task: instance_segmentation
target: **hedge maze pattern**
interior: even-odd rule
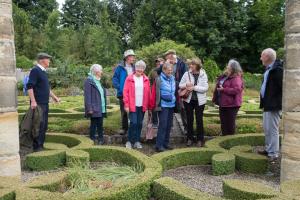
[[[84,196],[71,194],[66,195],[59,193],[57,189],[62,181],[66,180],[66,172],[58,172],[47,175],[37,177],[23,184],[19,183],[16,179],[0,178],[0,200],[33,200],[37,199],[46,200],[70,199],[93,200],[99,199],[110,200],[148,200],[152,196],[159,200],[212,200],[223,199],[220,197],[216,197],[191,188],[169,177],[165,177],[161,178],[162,171],[188,165],[199,165],[212,164],[213,172],[214,175],[230,174],[237,170],[243,171],[249,173],[265,173],[268,164],[266,158],[260,156],[252,152],[252,146],[264,145],[264,136],[261,134],[249,134],[220,137],[208,141],[205,148],[183,148],[156,154],[149,157],[137,151],[126,149],[121,147],[105,146],[93,146],[92,141],[83,136],[59,133],[52,133],[47,135],[45,147],[46,151],[34,153],[27,155],[25,163],[29,169],[38,171],[56,169],[63,166],[68,167],[71,163],[78,162],[98,162],[113,161],[117,163],[133,167],[138,165],[141,169],[136,179],[115,185],[111,188]],[[299,191],[300,186],[299,182],[293,182],[283,183],[281,187],[281,192],[275,191],[271,188],[267,187],[256,182],[236,180],[223,180],[224,199],[299,199],[300,195]]]

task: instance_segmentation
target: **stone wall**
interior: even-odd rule
[[[293,179],[300,179],[300,0],[286,0],[286,20],[285,29],[286,33],[285,42],[286,58],[284,78],[283,87],[283,112],[284,132],[284,136],[282,148],[281,181]]]
[[[15,67],[15,57],[14,36],[12,16],[12,4],[11,0],[0,0],[0,89],[1,93],[0,98],[0,176],[19,176],[21,171],[20,168],[19,145],[18,128],[18,113],[16,112],[17,102],[16,74]]]

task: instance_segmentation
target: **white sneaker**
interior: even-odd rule
[[[134,148],[141,149],[143,148],[140,142],[136,142],[134,145]]]
[[[127,142],[126,143],[125,147],[129,149],[132,149],[132,145],[129,141]]]

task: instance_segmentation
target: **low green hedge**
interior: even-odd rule
[[[281,183],[280,187],[280,191],[284,194],[288,196],[297,196],[300,200],[300,180],[288,180],[290,181],[285,181],[282,183]]]
[[[66,175],[66,173],[62,171],[63,172],[54,173],[46,174],[48,175],[39,176],[29,181],[25,184],[26,187],[34,189],[39,189],[44,191],[53,192],[57,192],[60,188],[63,182],[65,181],[67,173]]]
[[[224,196],[226,199],[239,200],[244,200],[265,199],[269,199],[275,197],[279,195],[279,193],[278,193],[270,187],[268,187],[261,183],[250,181],[241,180],[233,179],[229,179],[227,180],[223,180],[223,188]]]
[[[53,143],[47,142],[45,143],[44,144],[44,149],[47,150],[65,150],[69,149],[66,145],[58,143]]]
[[[156,199],[163,200],[218,200],[222,198],[220,198],[212,196],[206,193],[201,192],[195,189],[190,188],[186,186],[180,182],[177,181],[172,178],[167,177],[163,177],[154,181],[153,188],[153,195]]]
[[[234,173],[235,169],[235,157],[233,154],[227,153],[221,153],[213,155],[212,160],[212,167],[213,175],[217,175],[215,176],[222,175],[226,175]]]
[[[15,191],[13,189],[5,188],[0,188],[0,200],[15,200],[16,196]]]
[[[38,189],[34,189],[22,187],[16,190],[16,200],[71,200],[67,198],[62,194],[62,193],[45,191]]]
[[[63,150],[50,150],[52,151],[47,151],[37,152],[30,154],[26,156],[25,164],[28,168],[32,170],[39,171],[50,170],[55,169],[64,165],[66,160],[66,152]]]
[[[200,165],[211,164],[211,159],[214,154],[218,153],[223,152],[222,150],[218,149],[217,150],[204,148],[184,148],[180,149],[177,149],[156,154],[153,155],[152,158],[158,161],[162,166],[164,170],[166,170],[189,165]]]
[[[268,161],[266,157],[264,156],[252,153],[236,152],[234,152],[236,159],[236,169],[243,172],[250,173],[259,174],[263,174],[267,172],[268,168]]]
[[[62,133],[50,133],[46,135],[46,142],[53,143],[58,143],[63,144],[70,148],[78,149],[83,148],[87,148],[91,146],[93,146],[93,141],[88,138],[89,137],[74,134]]]
[[[69,150],[67,151],[66,152],[66,165],[69,166],[80,164],[88,164],[90,159],[89,155],[90,154],[86,152],[81,150]]]
[[[230,152],[252,152],[252,146],[248,145],[237,145],[239,146],[235,146],[231,148],[230,147]]]

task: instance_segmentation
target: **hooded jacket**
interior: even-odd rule
[[[117,97],[122,97],[123,95],[124,84],[126,79],[128,75],[126,70],[125,67],[125,63],[124,61],[120,63],[119,64],[116,68],[114,74],[112,78],[112,82],[113,86],[117,91]],[[134,65],[132,65],[134,73],[135,69]]]

